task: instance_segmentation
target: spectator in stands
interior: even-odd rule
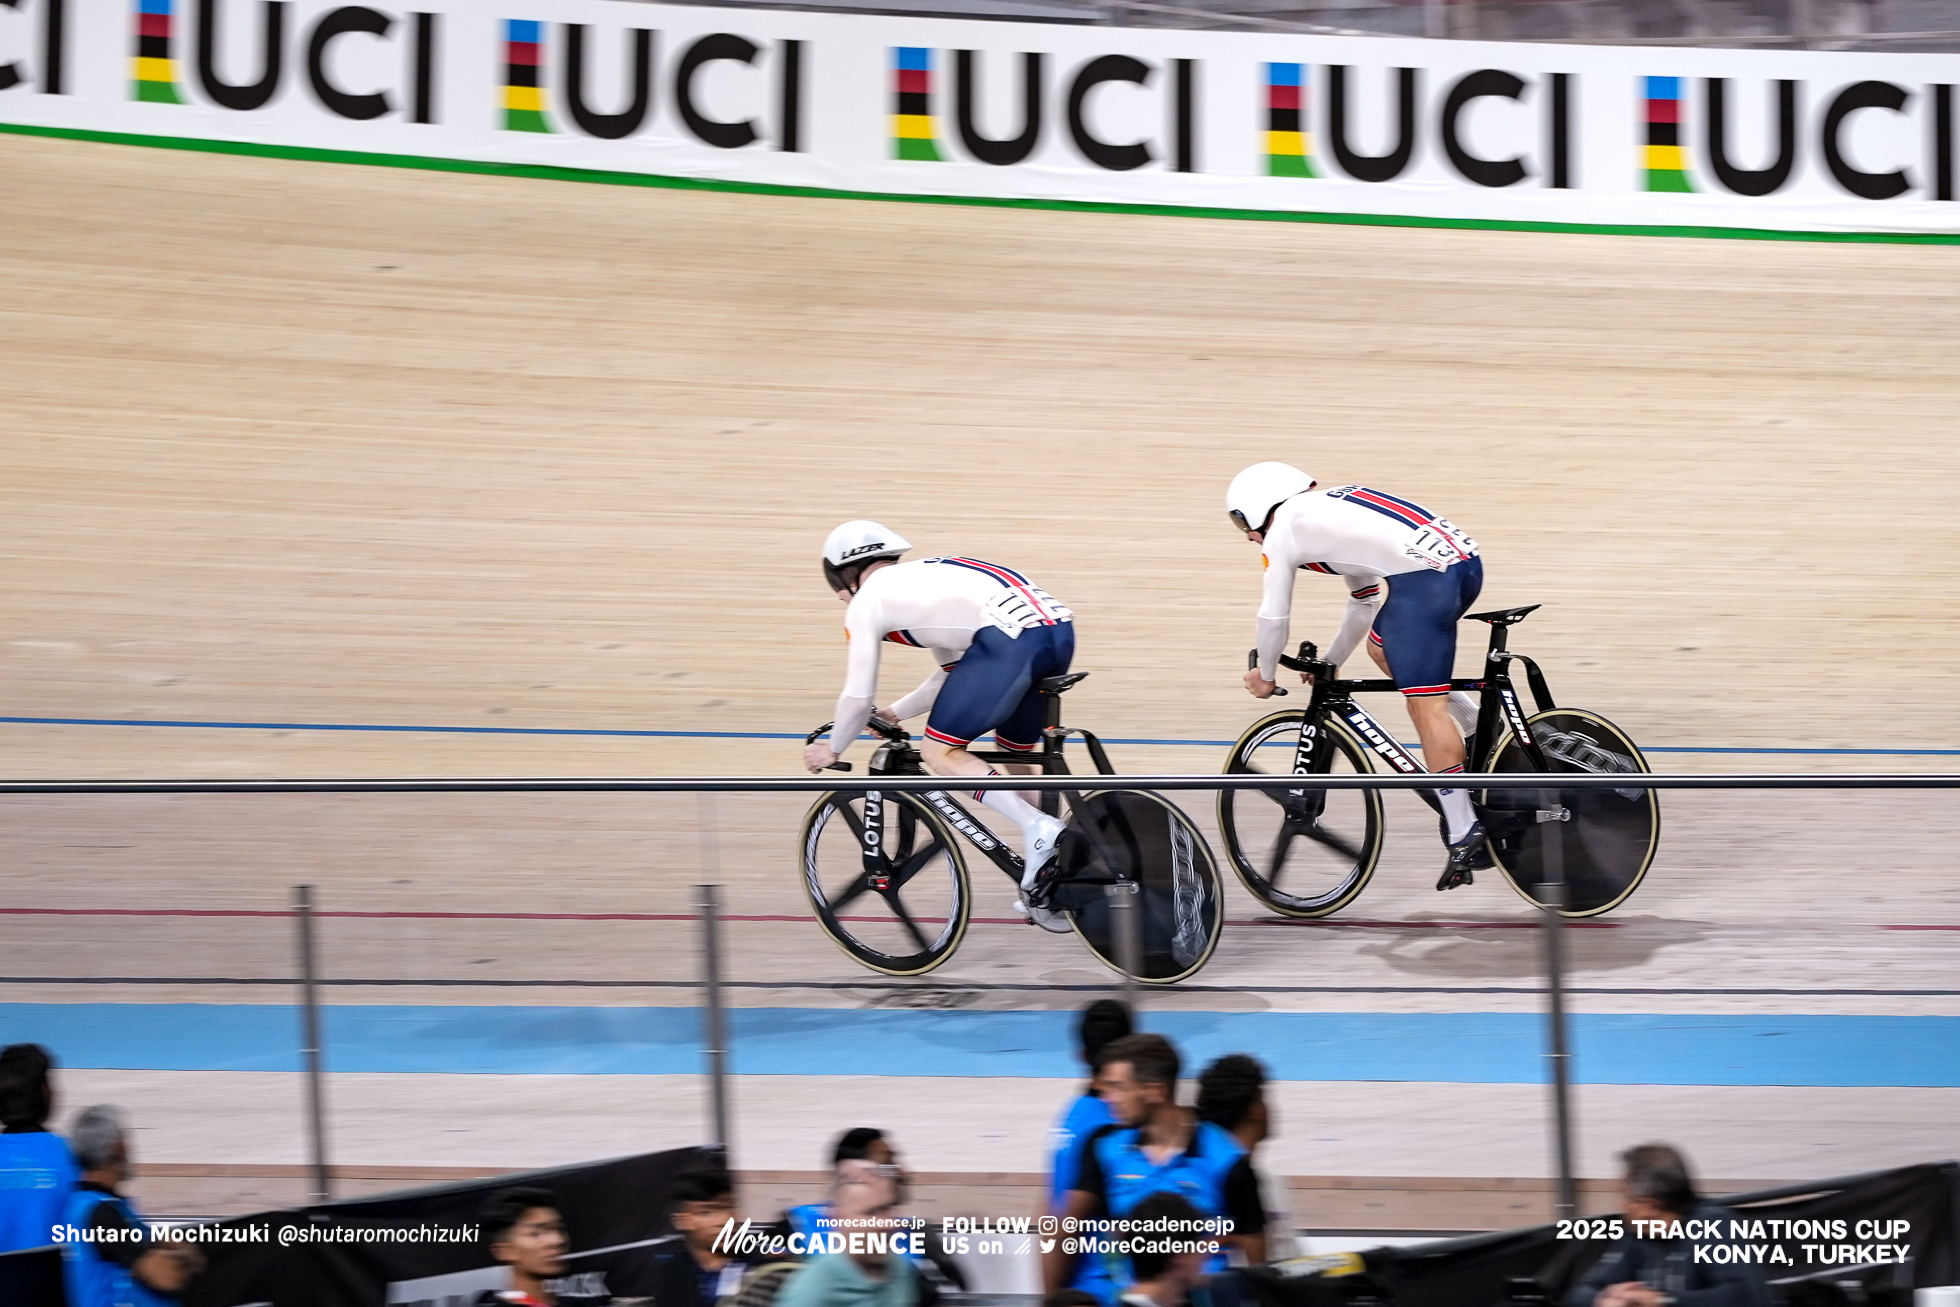
[[[881,1131],[867,1126],[846,1131],[832,1147],[833,1186],[843,1184],[847,1175],[856,1173],[852,1163],[867,1162],[884,1169],[893,1181],[899,1204],[905,1200],[909,1184],[894,1143]],[[940,1289],[965,1289],[966,1272],[950,1254],[939,1227],[928,1227],[923,1233],[924,1250],[914,1257],[916,1268],[927,1278],[921,1290],[928,1305],[935,1300]],[[825,1232],[835,1197],[793,1208],[783,1214],[787,1230],[807,1234]]]
[[[1648,1143],[1622,1153],[1624,1213],[1630,1229],[1567,1295],[1566,1307],[1769,1307],[1772,1299],[1760,1266],[1698,1260],[1696,1247],[1723,1240],[1666,1236],[1671,1231],[1649,1228],[1642,1232],[1632,1222],[1674,1223],[1695,1220],[1717,1221],[1716,1230],[1726,1232],[1732,1213],[1699,1197],[1684,1157],[1672,1146]]]
[[[1222,1127],[1201,1121],[1175,1101],[1181,1059],[1168,1041],[1156,1034],[1135,1034],[1115,1042],[1104,1051],[1103,1091],[1116,1122],[1092,1133],[1062,1215],[1075,1218],[1128,1217],[1137,1204],[1155,1192],[1180,1192],[1206,1217],[1233,1220],[1235,1232],[1224,1239],[1254,1265],[1264,1261],[1265,1214],[1244,1148]],[[1093,1293],[1111,1307],[1129,1284],[1128,1260],[1110,1254],[1077,1259],[1066,1251],[1066,1241],[1056,1240],[1043,1258],[1044,1288],[1051,1293],[1067,1284]],[[1223,1270],[1224,1258],[1218,1257],[1206,1269]]]
[[[1047,1213],[1059,1214],[1079,1168],[1081,1151],[1091,1133],[1114,1120],[1097,1090],[1101,1054],[1110,1044],[1134,1032],[1130,1010],[1120,1001],[1104,998],[1087,1005],[1076,1022],[1080,1054],[1090,1076],[1082,1091],[1064,1112],[1055,1129]]]
[[[53,1114],[54,1096],[50,1076],[53,1060],[46,1050],[37,1044],[15,1044],[0,1050],[0,1253],[46,1246],[54,1242],[52,1232],[80,1178],[80,1169],[66,1141],[46,1128]]]
[[[898,1162],[895,1147],[880,1129],[869,1127],[858,1127],[845,1131],[832,1146],[830,1160],[833,1178],[841,1174],[841,1166],[845,1161],[866,1160],[878,1165],[897,1167]],[[807,1234],[822,1229],[821,1222],[830,1215],[830,1203],[828,1199],[791,1208],[783,1214],[792,1231]],[[898,1181],[899,1195],[903,1197],[904,1183],[901,1171]]]
[[[876,1238],[867,1240],[864,1251],[820,1255],[790,1276],[776,1300],[776,1307],[919,1307],[923,1279],[913,1260],[902,1252],[892,1252],[888,1241],[881,1252]],[[900,1197],[896,1167],[861,1158],[841,1161],[829,1213],[849,1226],[842,1233],[890,1237],[891,1225],[880,1225],[879,1218],[891,1216]]]
[[[80,1111],[71,1127],[71,1146],[81,1169],[80,1179],[63,1209],[63,1275],[68,1307],[170,1307],[204,1264],[202,1256],[192,1245],[153,1235],[131,1203],[117,1192],[130,1173],[130,1151],[120,1113],[113,1106],[97,1105]]]
[[[1130,1259],[1133,1282],[1120,1298],[1125,1307],[1182,1307],[1191,1300],[1192,1292],[1206,1280],[1206,1255],[1198,1252],[1173,1252],[1147,1247],[1131,1252]],[[1181,1194],[1161,1191],[1144,1199],[1131,1211],[1132,1218],[1141,1221],[1169,1220],[1192,1232],[1182,1236],[1152,1233],[1141,1237],[1149,1244],[1174,1240],[1196,1242],[1205,1238],[1193,1228],[1204,1218]]]
[[[670,1199],[669,1219],[679,1236],[649,1246],[646,1257],[622,1264],[608,1278],[616,1294],[651,1297],[654,1307],[708,1307],[739,1289],[750,1262],[716,1249],[717,1239],[735,1218],[733,1176],[719,1168],[689,1172],[677,1177]]]
[[[557,1292],[551,1283],[567,1272],[565,1257],[571,1243],[556,1194],[538,1187],[513,1187],[493,1192],[480,1212],[482,1235],[492,1258],[508,1266],[509,1284],[504,1290],[485,1291],[476,1301],[480,1307],[597,1307],[611,1302],[610,1296],[581,1296]]]
[[[1246,1151],[1267,1219],[1265,1257],[1269,1261],[1280,1261],[1298,1255],[1295,1224],[1284,1179],[1270,1176],[1259,1167],[1259,1146],[1273,1134],[1273,1114],[1266,1094],[1267,1076],[1262,1064],[1246,1054],[1229,1054],[1213,1062],[1199,1075],[1196,1112],[1200,1121],[1209,1121],[1228,1131]]]

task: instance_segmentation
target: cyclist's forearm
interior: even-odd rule
[[[1342,622],[1326,652],[1325,659],[1338,667],[1352,654],[1373,623],[1380,603],[1350,599],[1344,611]]]
[[[889,711],[896,720],[902,721],[929,710],[933,705],[948,675],[944,669],[936,671],[912,691],[890,706]]]
[[[858,737],[868,722],[874,705],[871,696],[856,696],[847,694],[840,697],[835,714],[835,722],[830,738],[830,746],[833,752],[841,756]]]
[[[1277,660],[1285,645],[1290,631],[1290,619],[1285,617],[1271,618],[1261,615],[1257,622],[1257,636],[1258,669],[1265,680],[1271,682],[1277,679]]]

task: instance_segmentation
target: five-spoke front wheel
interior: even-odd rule
[[[878,814],[867,857],[865,794],[830,793],[819,800],[806,817],[801,835],[804,888],[820,925],[839,947],[863,965],[889,975],[908,976],[930,972],[953,954],[964,936],[970,912],[969,880],[961,850],[936,813],[920,800],[902,793],[886,793],[873,805]]]
[[[1286,916],[1312,918],[1330,916],[1359,895],[1374,872],[1383,844],[1383,807],[1379,790],[1314,787],[1304,775],[1300,786],[1220,791],[1219,822],[1229,858],[1246,889],[1266,907]],[[1303,709],[1277,712],[1250,726],[1236,744],[1225,767],[1226,774],[1272,774],[1281,778],[1295,771]],[[1329,716],[1320,728],[1327,733],[1308,766],[1317,774],[1366,774],[1372,771],[1367,752],[1344,724]]]

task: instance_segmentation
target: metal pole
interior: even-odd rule
[[[1570,1063],[1564,995],[1563,918],[1566,896],[1563,861],[1563,827],[1569,816],[1556,790],[1541,791],[1542,810],[1538,813],[1540,824],[1549,823],[1551,829],[1545,832],[1545,879],[1541,894],[1544,916],[1545,963],[1548,983],[1548,1016],[1554,1114],[1555,1145],[1558,1179],[1555,1219],[1572,1219],[1578,1215],[1572,1148],[1572,1128],[1570,1104]]]
[[[698,909],[701,921],[704,1003],[704,1041],[710,1077],[714,1143],[726,1160],[729,1141],[726,1078],[726,1041],[720,962],[718,886],[713,884],[698,885]]]
[[[312,1201],[323,1204],[331,1198],[325,1139],[323,1092],[323,1057],[316,980],[313,903],[313,885],[302,885],[295,888],[295,904],[298,927],[297,940],[302,991],[302,1050],[305,1062],[307,1109],[310,1144]]]
[[[1133,1016],[1137,1010],[1138,973],[1142,968],[1143,956],[1139,886],[1134,882],[1120,880],[1106,889],[1111,910],[1114,939],[1118,962],[1123,974],[1121,989],[1122,1000]]]

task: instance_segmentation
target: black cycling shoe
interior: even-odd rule
[[[1440,892],[1475,883],[1473,871],[1493,865],[1488,852],[1488,842],[1483,824],[1477,821],[1460,841],[1448,845],[1448,861],[1444,872],[1435,886]]]
[[[1485,842],[1479,847],[1469,867],[1471,871],[1492,869],[1497,866],[1487,838]],[[1448,818],[1439,817],[1439,837],[1448,847]]]

